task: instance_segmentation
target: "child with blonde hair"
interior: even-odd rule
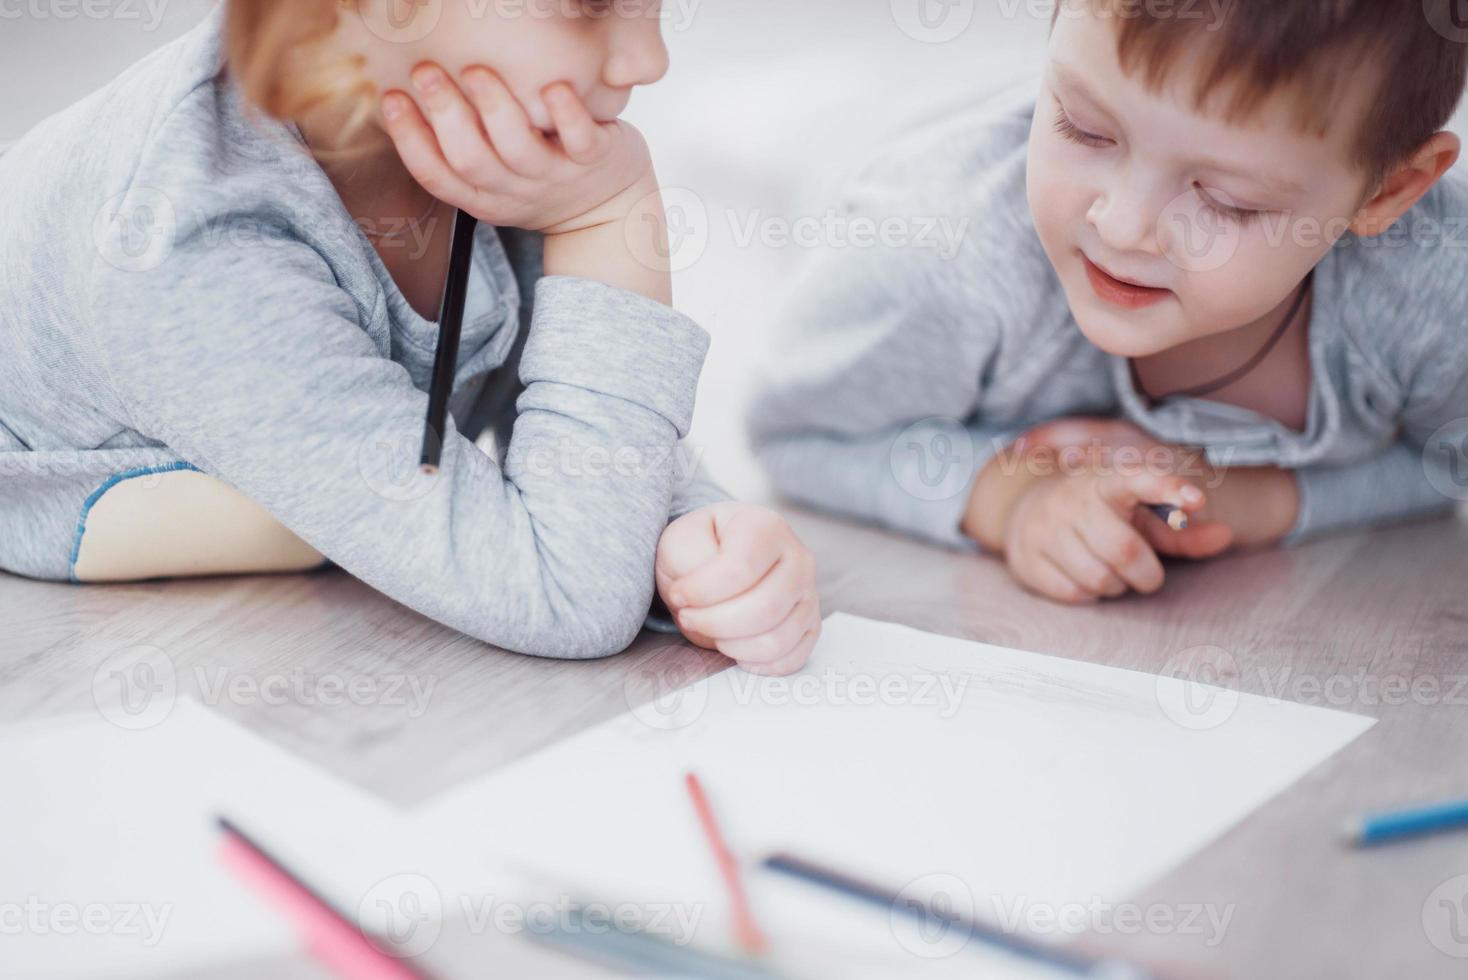
[[[0,568],[37,578],[91,582],[224,573],[306,570],[330,560],[401,603],[471,635],[512,650],[553,657],[597,657],[626,647],[647,617],[656,591],[689,638],[762,673],[798,670],[820,633],[812,556],[773,512],[732,502],[689,467],[684,447],[708,336],[672,307],[658,184],[641,134],[618,118],[635,87],[657,81],[667,69],[657,0],[618,4],[537,0],[505,9],[446,0],[227,0],[191,33],[147,57],[98,92],[39,124],[0,159]],[[478,220],[457,374],[437,473],[416,467],[455,208]]]

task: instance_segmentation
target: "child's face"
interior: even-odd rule
[[[1246,122],[1228,122],[1212,110],[1202,114],[1193,105],[1195,63],[1184,53],[1158,93],[1124,72],[1118,58],[1113,22],[1093,15],[1060,17],[1052,35],[1049,63],[1032,130],[1028,161],[1028,196],[1039,237],[1060,278],[1080,329],[1101,349],[1120,356],[1142,357],[1253,323],[1283,304],[1346,229],[1370,191],[1364,170],[1352,162],[1354,120],[1361,118],[1365,90],[1351,93],[1327,137],[1299,133],[1289,94],[1276,93]]]
[[[466,66],[483,65],[497,72],[530,115],[533,126],[549,132],[553,125],[540,93],[553,82],[569,82],[598,121],[612,121],[627,107],[634,86],[654,83],[666,73],[669,58],[661,36],[661,0],[497,0],[475,3],[458,0],[364,0],[359,14],[343,12],[337,40],[342,49],[365,54],[367,76],[381,92],[395,89],[410,91],[410,73],[418,63],[435,62],[456,77]]]

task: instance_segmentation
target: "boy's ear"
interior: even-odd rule
[[[1429,139],[1405,162],[1400,165],[1383,179],[1374,196],[1363,205],[1352,222],[1351,231],[1360,236],[1369,237],[1384,233],[1422,198],[1458,159],[1461,151],[1461,140],[1450,132],[1439,132]]]

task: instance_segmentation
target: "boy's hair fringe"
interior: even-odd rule
[[[1128,72],[1139,71],[1149,87],[1159,90],[1184,53],[1202,55],[1193,98],[1197,107],[1214,106],[1219,92],[1228,93],[1222,109],[1230,120],[1245,119],[1277,91],[1288,90],[1295,100],[1296,122],[1302,132],[1326,133],[1350,79],[1364,70],[1378,74],[1378,83],[1355,140],[1355,161],[1369,173],[1373,186],[1449,123],[1461,99],[1468,76],[1468,26],[1455,32],[1454,0],[1223,0],[1220,8],[1194,9],[1194,16],[1184,16],[1189,4],[1136,0],[1059,0],[1056,15],[1079,2],[1116,19],[1119,60]]]

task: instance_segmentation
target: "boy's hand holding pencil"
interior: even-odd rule
[[[1021,582],[1038,592],[1064,602],[1078,603],[1122,596],[1129,591],[1153,593],[1162,587],[1165,573],[1156,548],[1137,524],[1143,521],[1162,522],[1147,506],[1169,505],[1191,515],[1201,510],[1208,498],[1184,477],[1145,473],[1083,473],[1049,476],[1033,484],[1019,499],[1010,516],[1005,552],[1010,569]],[[1164,531],[1179,536],[1171,551],[1195,558],[1208,558],[1228,548],[1234,535],[1226,525],[1200,522],[1180,531]]]
[[[990,550],[1003,553],[1014,576],[1030,589],[1063,602],[1080,603],[1118,597],[1132,591],[1151,593],[1161,588],[1165,575],[1159,556],[1203,559],[1215,556],[1236,543],[1233,528],[1212,518],[1211,495],[1185,474],[1178,454],[1129,423],[1114,420],[1064,419],[1029,430],[1009,453],[1019,464],[1012,473],[992,463],[976,484],[964,530]]]

